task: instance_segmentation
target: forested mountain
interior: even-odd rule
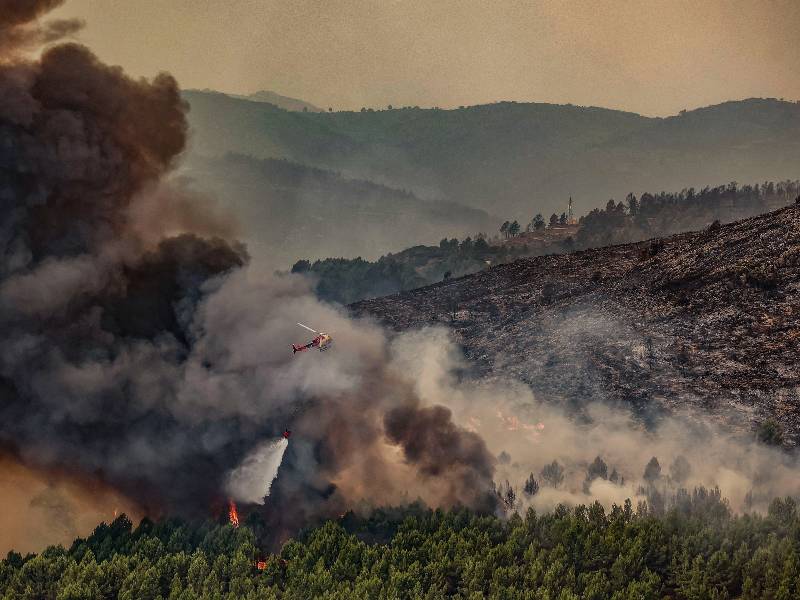
[[[191,105],[190,121],[194,131],[194,152],[213,156],[235,151],[261,158],[281,157],[410,190],[423,197],[444,198],[521,219],[530,213],[562,212],[565,198],[572,195],[578,212],[588,211],[609,198],[621,199],[629,192],[701,187],[710,181],[757,181],[796,178],[800,162],[800,104],[768,99],[737,101],[686,112],[670,118],[649,118],[636,114],[591,107],[506,102],[448,110],[412,108],[316,113],[289,112],[268,104],[245,101],[214,93],[186,92],[185,97]]]
[[[412,243],[436,243],[443,235],[452,236],[494,228],[496,221],[483,211],[445,202],[423,201],[412,193],[361,180],[347,179],[336,173],[280,159],[258,159],[241,155],[230,154],[216,158],[190,157],[182,173],[194,180],[196,186],[218,198],[236,216],[241,228],[240,233],[252,255],[277,268],[288,268],[298,257],[319,258],[342,255],[375,258],[387,252],[400,250]]]
[[[489,245],[483,237],[474,240],[468,237],[460,241],[454,238],[441,240],[438,246],[414,246],[398,253],[381,256],[377,261],[367,261],[360,257],[354,259],[334,258],[312,261],[302,259],[293,265],[292,272],[306,274],[314,278],[316,294],[323,300],[345,304],[368,298],[390,294],[431,284],[445,278],[462,276],[485,268],[490,264],[506,262],[516,257],[528,255],[527,248],[521,246],[514,248],[503,245]]]

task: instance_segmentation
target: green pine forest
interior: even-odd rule
[[[73,600],[84,599],[168,600],[299,599],[306,598],[349,599],[440,598],[553,599],[763,599],[788,600],[800,597],[800,518],[794,500],[773,500],[767,515],[733,515],[718,490],[680,491],[668,512],[656,513],[643,502],[634,508],[629,501],[606,512],[601,505],[561,507],[542,515],[532,510],[506,518],[476,514],[466,509],[430,510],[417,503],[401,508],[375,510],[366,518],[350,513],[306,530],[284,544],[278,554],[261,554],[260,541],[270,538],[260,515],[253,513],[237,528],[222,522],[190,523],[172,519],[155,522],[145,518],[136,528],[125,515],[98,527],[88,538],[76,540],[69,549],[51,546],[38,555],[23,556],[12,552],[0,564],[0,594],[3,600],[33,599]]]

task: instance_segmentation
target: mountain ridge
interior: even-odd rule
[[[527,221],[535,213],[559,212],[570,195],[580,213],[595,207],[596,199],[621,198],[627,193],[701,186],[706,182],[796,179],[800,161],[800,104],[768,99],[732,101],[663,118],[594,107],[508,102],[446,110],[409,107],[375,111],[312,113],[288,112],[267,104],[238,100],[220,95],[186,92],[195,148],[200,154],[219,155],[229,152],[288,159],[409,190],[422,197],[449,200]]]
[[[300,112],[304,111],[319,112],[323,112],[323,109],[301,99],[282,95],[270,90],[261,90],[248,94],[237,94],[221,92],[207,88],[205,89],[188,89],[184,92],[198,93],[220,94],[235,99],[270,104],[287,111]]]

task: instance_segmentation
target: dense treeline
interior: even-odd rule
[[[363,298],[392,294],[401,290],[424,286],[427,282],[419,276],[413,267],[390,256],[384,256],[374,263],[359,257],[355,259],[333,258],[318,260],[313,263],[303,260],[296,262],[290,270],[294,273],[303,273],[311,275],[316,279],[316,293],[319,298],[327,301],[347,304]]]
[[[523,232],[519,221],[504,222],[499,231],[502,237],[513,242],[490,244],[483,234],[460,241],[456,239],[443,239],[438,246],[416,246],[395,254],[385,255],[375,262],[357,259],[332,258],[311,262],[304,260],[297,261],[291,271],[314,275],[317,281],[317,294],[322,299],[346,304],[367,298],[386,295],[434,283],[450,276],[456,277],[476,272],[490,265],[506,262],[519,257],[561,253],[579,249],[644,240],[703,228],[717,221],[728,222],[767,212],[789,204],[800,194],[800,180],[741,186],[735,183],[701,190],[687,189],[677,193],[644,194],[639,198],[632,194],[627,195],[624,203],[610,200],[604,209],[598,208],[580,218],[576,234],[563,238],[550,238],[545,234],[567,225],[567,214],[552,214],[547,220],[540,214],[535,215],[525,227],[525,233],[542,234],[529,245],[518,243]]]
[[[538,514],[532,509],[508,519],[478,515],[464,509],[429,511],[417,505],[391,510],[377,510],[364,519],[350,513],[338,521],[329,521],[285,544],[279,555],[260,556],[255,541],[263,525],[255,514],[240,528],[212,523],[195,526],[172,520],[155,523],[145,519],[135,530],[125,516],[98,527],[89,538],[77,540],[71,548],[51,547],[35,557],[11,553],[0,564],[0,591],[3,599],[107,599],[164,600],[286,598],[372,599],[376,598],[631,599],[722,599],[727,598],[788,600],[800,596],[800,520],[794,500],[774,500],[767,516],[733,516],[717,490],[698,489],[679,494],[677,504],[665,514],[650,510],[647,504],[616,506],[608,513],[598,504],[571,508],[559,506],[552,513]]]
[[[297,261],[291,269],[293,273],[304,273],[316,278],[316,293],[321,299],[346,304],[366,298],[386,295],[423,286],[451,277],[456,277],[475,272],[490,265],[527,254],[527,247],[512,248],[501,245],[489,245],[481,234],[474,241],[470,236],[460,241],[456,239],[442,239],[439,246],[416,246],[395,254],[389,254],[374,262],[364,260],[360,257],[355,259],[331,258],[312,262],[305,260]]]
[[[644,194],[639,198],[629,193],[624,203],[609,200],[605,209],[595,209],[580,219],[580,228],[575,240],[579,248],[596,247],[666,236],[681,232],[701,229],[716,221],[729,222],[761,214],[789,204],[800,194],[800,180],[739,186],[735,181],[725,186],[707,187],[697,191],[693,187],[677,193]]]

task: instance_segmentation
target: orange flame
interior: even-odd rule
[[[229,499],[229,520],[231,525],[235,528],[239,528],[239,518],[237,508],[235,502],[231,499]]]

